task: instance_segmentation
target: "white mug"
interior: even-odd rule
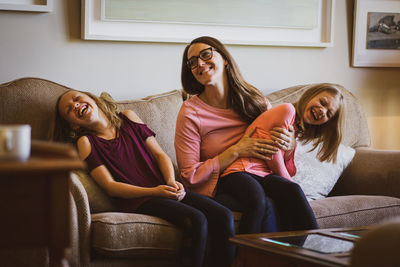
[[[14,160],[25,161],[29,158],[31,149],[31,129],[30,125],[0,125],[0,160]]]

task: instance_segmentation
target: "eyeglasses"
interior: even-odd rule
[[[194,69],[198,67],[198,60],[199,58],[203,60],[203,61],[207,61],[213,58],[213,50],[216,50],[212,47],[210,47],[202,50],[201,50],[198,56],[194,56],[192,57],[186,62],[188,67],[193,70]]]

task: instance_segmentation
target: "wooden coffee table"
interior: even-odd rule
[[[238,253],[234,265],[236,267],[257,267],[262,266],[285,267],[294,266],[298,267],[327,266],[350,266],[350,251],[353,245],[365,231],[372,228],[372,226],[364,226],[366,227],[348,228],[341,228],[321,229],[305,231],[284,232],[237,235],[229,240],[238,246]]]

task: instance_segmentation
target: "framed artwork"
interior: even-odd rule
[[[400,0],[356,0],[355,4],[354,13],[353,49],[352,65],[355,67],[400,67]]]
[[[48,12],[52,11],[53,5],[53,0],[0,0],[0,10],[24,11],[41,12]]]
[[[334,0],[213,0],[145,0],[82,0],[82,38],[86,40],[102,40],[125,41],[187,43],[197,37],[205,35],[212,36],[227,44],[250,45],[302,46],[328,47],[333,45],[333,22]]]

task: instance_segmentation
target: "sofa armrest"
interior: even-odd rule
[[[75,212],[77,213],[74,215],[77,219],[78,229],[72,229],[72,231],[78,231],[78,233],[73,233],[73,235],[78,235],[79,239],[78,243],[80,248],[72,248],[71,251],[79,251],[79,255],[75,255],[80,258],[80,262],[79,266],[90,266],[90,235],[91,217],[88,198],[87,194],[84,188],[76,174],[72,172],[70,180],[70,192],[76,207]],[[74,209],[71,211],[74,212]]]
[[[396,197],[400,198],[400,191],[397,189],[400,188],[400,151],[395,151],[381,150],[366,148],[356,149],[356,153],[352,161],[342,174],[337,183],[331,192],[329,196],[348,195],[379,195]]]

